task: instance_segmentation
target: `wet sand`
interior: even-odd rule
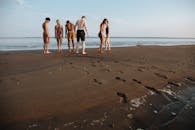
[[[0,128],[6,130],[18,129],[23,130],[60,130],[83,129],[87,130],[96,129],[136,130],[147,129],[152,130],[156,129],[169,130],[178,129],[176,130],[194,129],[195,113],[195,46],[174,46],[170,47],[154,46],[135,46],[137,47],[113,48],[111,53],[105,53],[101,55],[97,55],[97,49],[87,49],[88,55],[85,56],[81,55],[71,54],[66,51],[62,54],[57,54],[55,50],[52,54],[44,55],[39,51],[13,52],[0,52],[0,123]]]

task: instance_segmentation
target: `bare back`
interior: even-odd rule
[[[70,23],[66,24],[66,29],[67,31],[71,31],[74,32],[75,26],[74,28],[74,24]]]
[[[55,37],[58,38],[62,38],[63,36],[63,27],[59,24],[60,25],[56,25],[55,28]]]
[[[47,22],[44,22],[42,26],[43,29],[43,33],[44,37],[49,37],[49,33],[48,24]]]
[[[48,44],[49,43],[49,39],[50,35],[49,34],[48,24],[49,23],[45,22],[42,24],[43,32],[43,39],[45,44]]]

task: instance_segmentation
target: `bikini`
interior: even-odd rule
[[[56,29],[57,38],[60,38],[62,34],[62,31],[61,26],[58,26]]]

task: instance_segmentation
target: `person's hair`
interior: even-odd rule
[[[108,20],[105,18],[102,22],[101,24],[105,24]]]
[[[103,23],[106,23],[108,20],[105,18],[103,21]]]
[[[69,21],[68,19],[66,22],[67,24],[71,22]]]
[[[109,26],[107,26],[106,29],[106,35],[110,34],[109,33]]]
[[[50,21],[50,19],[51,18],[47,17],[44,19]]]
[[[87,18],[84,16],[80,17],[83,18]]]

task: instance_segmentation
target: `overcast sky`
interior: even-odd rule
[[[84,14],[87,18],[87,23],[90,36],[97,36],[99,29],[99,25],[104,18],[108,18],[110,24],[111,32],[111,36],[119,36],[142,37],[195,37],[195,0],[0,0],[0,37],[37,37],[42,36],[42,24],[46,16],[51,18],[50,27],[50,31],[53,36],[54,32],[54,27],[56,19],[59,19],[64,26],[67,19],[74,23]]]

